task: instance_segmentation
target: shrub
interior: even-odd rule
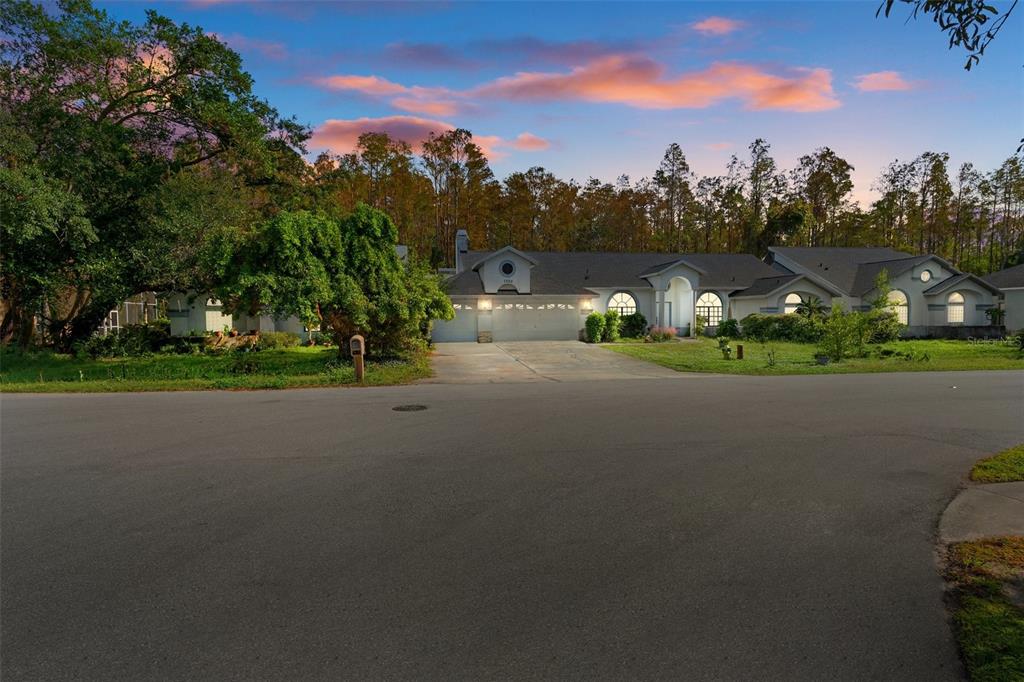
[[[990,325],[997,326],[1003,325],[1005,320],[1005,310],[1001,308],[990,308],[985,311],[986,318],[988,317]]]
[[[656,326],[651,328],[647,338],[648,341],[653,342],[662,342],[671,340],[677,336],[677,331],[675,327],[662,327]]]
[[[623,337],[630,338],[640,338],[644,336],[647,330],[647,321],[642,313],[637,312],[632,314],[623,316],[621,322],[620,332]]]
[[[700,315],[695,315],[694,332],[694,336],[702,336],[704,332],[706,326],[707,320],[704,316]]]
[[[834,303],[830,314],[823,323],[823,331],[819,344],[821,352],[831,360],[838,361],[848,357],[863,357],[866,353],[865,346],[871,339],[872,327],[870,314],[855,311],[849,312],[844,311],[839,303]]]
[[[718,326],[716,332],[716,336],[722,336],[732,338],[741,338],[739,321],[730,318],[721,321]]]
[[[301,340],[300,336],[296,333],[292,332],[260,332],[258,340],[257,347],[261,350],[280,348],[296,347],[300,344]]]
[[[330,334],[320,331],[314,331],[310,333],[310,341],[312,345],[321,346],[328,346],[333,345],[333,339]]]
[[[154,322],[128,326],[114,330],[104,335],[97,334],[75,345],[76,354],[90,357],[94,359],[105,357],[134,357],[147,355],[165,348],[170,340],[169,326],[163,319]]]
[[[821,339],[823,332],[823,323],[821,319],[801,316],[796,314],[770,315],[754,313],[744,318],[740,324],[743,337],[760,342],[775,341],[786,341],[808,343],[815,343]]]
[[[601,341],[604,332],[605,324],[605,316],[598,312],[593,312],[586,318],[585,325],[585,334],[587,343],[597,343]]]
[[[873,309],[863,314],[866,318],[866,323],[869,329],[869,342],[874,343],[884,343],[897,340],[905,326],[899,322],[897,314],[889,309]]]
[[[256,354],[249,350],[241,349],[231,350],[228,368],[232,374],[240,374],[249,375],[259,373],[262,369],[261,364]]]
[[[605,324],[602,336],[603,342],[613,342],[619,339],[620,333],[621,319],[617,310],[611,309],[605,312]]]

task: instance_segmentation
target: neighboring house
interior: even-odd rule
[[[1002,306],[1005,312],[1004,326],[1010,330],[1024,330],[1024,264],[1022,264],[986,275],[983,279],[1000,290],[1002,295]]]
[[[249,332],[287,331],[297,333],[303,341],[309,340],[309,332],[297,317],[276,318],[270,315],[224,315],[220,301],[205,295],[174,293],[167,297],[166,311],[170,322],[170,335],[175,336],[185,336],[233,329],[244,333]]]
[[[434,341],[485,341],[579,339],[586,315],[613,308],[623,315],[640,311],[651,325],[676,327],[683,336],[692,333],[699,314],[712,329],[724,318],[740,319],[752,313],[779,314],[795,311],[799,304],[814,295],[828,307],[836,300],[848,309],[866,309],[873,298],[875,278],[882,269],[888,271],[893,290],[889,299],[911,335],[953,335],[962,332],[952,327],[985,325],[984,310],[995,305],[998,292],[991,284],[960,272],[936,256],[915,256],[889,249],[773,248],[765,262],[750,254],[674,254],[658,253],[522,252],[510,246],[491,252],[470,250],[467,232],[460,230],[456,238],[456,266],[446,285],[456,311],[455,320],[435,322]]]
[[[131,297],[108,312],[97,332],[105,335],[126,326],[140,324],[155,320],[159,317],[159,305],[157,295],[151,291]]]
[[[840,248],[770,247],[766,260],[775,267],[827,282],[842,293],[837,299],[848,309],[866,310],[877,296],[874,282],[881,271],[887,271],[890,288],[889,301],[903,323],[907,325],[906,336],[936,336],[961,337],[992,334],[986,312],[998,304],[999,289],[979,277],[959,271],[946,261],[934,255],[916,256],[887,248]]]
[[[308,341],[310,332],[296,316],[276,317],[269,315],[224,314],[220,301],[207,294],[185,293],[176,292],[167,296],[167,315],[170,320],[170,332],[172,336],[186,336],[196,333],[214,332],[233,329],[243,333],[254,332],[295,332],[304,341]],[[396,244],[395,249],[400,260],[404,262],[408,257],[408,246]]]

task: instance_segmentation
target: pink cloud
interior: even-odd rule
[[[456,114],[459,108],[458,103],[450,100],[431,100],[402,97],[394,99],[390,102],[395,108],[412,113],[417,113],[435,116],[452,116]]]
[[[346,153],[355,150],[360,135],[369,132],[379,132],[386,133],[393,138],[407,142],[417,151],[421,150],[422,144],[432,134],[439,134],[455,129],[454,125],[444,121],[413,116],[398,115],[378,118],[340,119],[330,119],[314,130],[309,146],[314,149],[326,149],[338,153]],[[551,145],[548,141],[525,131],[512,140],[492,135],[474,135],[474,141],[489,159],[495,160],[505,157],[509,149],[520,151],[534,151],[544,149]]]
[[[288,58],[288,52],[286,47],[283,43],[250,38],[237,33],[225,34],[211,33],[210,35],[234,49],[241,52],[257,52],[267,59],[276,60],[282,60]]]
[[[329,89],[336,90],[346,90],[359,92],[370,95],[381,96],[386,96],[402,94],[410,92],[411,88],[377,76],[338,75],[313,79],[315,83]]]
[[[721,151],[734,147],[733,143],[729,142],[712,142],[704,145],[704,148],[714,151]]]
[[[311,148],[329,149],[337,153],[349,152],[355,149],[359,136],[366,132],[386,133],[393,138],[407,142],[418,150],[431,133],[439,134],[455,128],[451,124],[441,121],[405,115],[376,118],[342,119],[330,119],[314,130],[310,143]]]
[[[475,90],[476,95],[501,99],[535,101],[576,100],[625,104],[633,107],[650,109],[703,108],[731,98],[742,100],[748,110],[777,109],[795,111],[822,111],[840,106],[832,91],[831,72],[826,69],[790,69],[787,75],[772,74],[756,66],[734,62],[713,64],[704,70],[691,72],[672,78],[666,78],[664,66],[646,57],[618,55],[599,59],[565,73],[539,72],[519,72],[513,76],[500,78]]]
[[[716,62],[702,70],[670,75],[663,64],[642,55],[618,54],[599,58],[565,72],[542,72],[522,71],[467,90],[457,91],[436,87],[406,86],[378,76],[338,75],[311,79],[316,85],[335,90],[346,90],[379,97],[399,96],[391,103],[400,110],[436,116],[452,116],[466,103],[478,98],[520,101],[560,101],[571,100],[622,104],[638,108],[655,109],[705,108],[729,99],[738,99],[750,110],[771,109],[804,112],[829,110],[841,106],[833,91],[831,70],[821,68],[791,68],[783,71],[771,72],[760,66],[738,62]]]
[[[712,16],[690,25],[693,29],[705,35],[709,35],[718,36],[727,35],[740,29],[744,26],[744,22],[723,17]]]
[[[900,73],[896,71],[880,71],[857,76],[854,85],[859,90],[864,92],[883,91],[903,91],[912,89],[913,85],[904,79]]]
[[[522,151],[542,151],[550,148],[551,144],[548,140],[528,132],[522,132],[515,139],[510,142],[510,146],[515,149]]]

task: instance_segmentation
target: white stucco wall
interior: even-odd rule
[[[177,293],[167,297],[167,310],[170,321],[170,333],[174,336],[186,336],[193,332],[198,332],[223,330],[225,326],[232,328],[232,319],[230,315],[223,314],[220,302],[205,296],[197,296],[190,302],[189,295]]]
[[[944,315],[940,323],[931,322],[935,315],[929,313],[928,305],[941,303],[936,297],[926,297],[923,292],[955,274],[943,266],[937,261],[927,261],[896,277],[890,278],[889,284],[891,289],[901,291],[907,296],[909,309],[908,314],[908,326],[917,326],[939,324],[946,324]],[[873,290],[864,296],[863,304],[868,305],[877,296]],[[933,276],[926,282],[921,281],[921,273],[926,270]]]
[[[494,254],[477,269],[479,273],[485,292],[495,294],[502,286],[510,286],[515,287],[519,294],[527,294],[531,293],[530,273],[532,264],[526,259],[511,250]],[[510,262],[515,266],[515,270],[511,276],[504,275],[500,269],[504,262]]]
[[[606,312],[609,300],[615,294],[621,291],[631,294],[636,301],[638,311],[642,314],[649,324],[654,324],[654,290],[649,287],[644,288],[635,287],[633,288],[591,288],[597,295],[592,301],[593,310],[600,312]]]
[[[822,287],[807,279],[801,279],[789,283],[780,289],[766,297],[733,298],[731,302],[731,318],[741,320],[748,315],[755,313],[772,314],[783,314],[785,307],[785,298],[792,293],[798,293],[805,299],[811,295],[818,297],[826,309],[832,308],[833,296]],[[836,298],[845,308],[849,305],[840,297]]]
[[[1006,330],[1015,331],[1024,329],[1024,288],[1020,289],[1007,289],[1003,290],[1003,306],[1006,312],[1005,321]]]
[[[928,303],[928,324],[935,326],[941,326],[948,325],[948,301],[950,294],[959,293],[964,296],[964,326],[981,326],[989,324],[989,320],[985,312],[985,306],[992,306],[996,304],[996,297],[987,290],[974,282],[967,281],[959,284],[939,294],[925,297]]]

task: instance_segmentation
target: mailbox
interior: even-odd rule
[[[353,357],[363,356],[365,352],[365,346],[364,337],[360,335],[353,335],[350,340],[350,352]]]

